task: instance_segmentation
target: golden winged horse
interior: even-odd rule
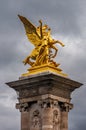
[[[59,49],[55,47],[54,44],[58,43],[62,46],[63,46],[65,45],[61,42],[57,40],[54,40],[51,36],[51,29],[47,26],[49,25],[42,25],[42,21],[40,19],[39,21],[40,25],[37,27],[36,27],[28,20],[24,17],[19,15],[18,16],[22,22],[25,28],[26,34],[29,40],[35,47],[29,56],[25,58],[26,59],[22,62],[25,64],[28,64],[32,66],[33,68],[33,66],[37,66],[45,64],[52,64],[56,67],[57,66],[56,62],[55,62],[51,59],[54,58],[56,55],[58,50]],[[51,51],[54,50],[55,50],[55,52]]]

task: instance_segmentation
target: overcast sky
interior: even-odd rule
[[[74,105],[74,109],[70,111],[69,116],[69,130],[81,130],[86,129],[86,74],[86,0],[0,0],[0,130],[20,130],[20,115],[19,111],[15,109],[15,105],[17,101],[17,96],[15,92],[15,91],[8,87],[5,83],[11,81],[18,80],[22,73],[25,73],[28,67],[23,65],[22,61],[30,52],[30,50],[34,47],[28,42],[23,26],[17,16],[19,14],[24,16],[31,20],[31,22],[37,26],[39,25],[38,20],[42,18],[42,21],[50,26],[52,30],[52,34],[53,38],[54,38],[61,41],[65,44],[64,48],[58,45],[59,50],[58,55],[56,59],[57,63],[61,63],[60,68],[63,69],[63,72],[68,74],[71,79],[75,80],[84,84],[81,88],[75,90],[72,94],[72,101],[71,101]]]

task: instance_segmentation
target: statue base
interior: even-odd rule
[[[79,88],[82,84],[78,82],[72,80],[49,72],[44,73],[36,74],[25,77],[16,81],[11,81],[13,82],[5,83],[8,85],[16,91],[18,96],[18,101],[20,101],[16,104],[16,108],[20,110],[21,114],[21,130],[68,130],[68,112],[73,108],[73,104],[71,104],[71,94],[75,89]],[[49,65],[48,67],[50,68]],[[33,71],[32,69],[31,72]],[[47,68],[46,66],[45,68]],[[60,71],[59,69],[58,71]]]
[[[43,64],[45,65],[37,66],[29,68],[27,73],[22,74],[22,77],[25,77],[26,75],[26,77],[30,75],[38,74],[46,72],[51,72],[59,75],[64,77],[68,77],[68,75],[64,73],[62,73],[62,70],[60,68],[52,66],[53,65],[47,64]],[[59,65],[59,64],[58,63],[58,65]]]

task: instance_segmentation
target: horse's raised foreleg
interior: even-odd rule
[[[58,50],[59,49],[54,46],[52,46],[52,50],[53,48],[55,50],[55,54],[50,58],[55,58],[56,54],[57,55]]]

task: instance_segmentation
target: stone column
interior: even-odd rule
[[[51,99],[45,99],[41,101],[38,102],[40,102],[39,105],[41,105],[42,113],[42,130],[53,130],[53,114],[52,101]]]
[[[28,130],[28,124],[29,120],[28,119],[28,112],[21,112],[21,130]]]
[[[73,107],[73,104],[62,103],[61,105],[60,103],[61,113],[61,130],[68,130],[68,115],[69,109],[70,111]]]
[[[29,107],[28,103],[22,103],[20,104],[16,104],[16,108],[20,110],[21,114],[21,130],[28,130],[29,124]]]
[[[80,87],[82,84],[80,83],[64,77],[62,77],[56,74],[50,72],[47,72],[43,73],[34,75],[19,79],[19,80],[7,83],[7,85],[8,85],[16,91],[19,95],[18,94],[18,99],[19,103],[17,105],[16,103],[16,108],[20,110],[21,114],[21,130],[68,130],[68,113],[71,108],[72,110],[73,105],[71,103],[71,94],[75,89]]]

